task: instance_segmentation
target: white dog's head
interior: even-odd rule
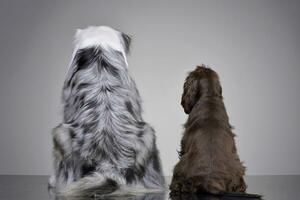
[[[75,52],[80,49],[97,46],[101,46],[101,48],[106,49],[112,49],[121,52],[124,57],[125,61],[127,60],[126,58],[126,54],[128,53],[131,40],[129,36],[123,33],[106,26],[91,26],[84,29],[77,29],[75,36]]]

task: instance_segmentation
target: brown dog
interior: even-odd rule
[[[170,189],[172,194],[181,193],[210,193],[214,194],[235,192],[244,193],[246,189],[246,185],[243,179],[245,168],[240,161],[236,148],[234,138],[224,104],[222,94],[222,90],[217,73],[211,69],[204,66],[198,66],[194,71],[190,73],[185,81],[181,104],[186,114],[190,114],[185,125],[185,131],[181,143],[180,160],[175,167]]]

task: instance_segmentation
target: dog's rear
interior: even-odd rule
[[[181,103],[185,111],[189,116],[185,126],[185,131],[181,143],[180,160],[175,167],[172,182],[170,186],[171,193],[210,193],[217,194],[227,192],[245,192],[246,186],[243,177],[245,169],[239,159],[236,150],[234,139],[234,135],[231,131],[231,127],[228,118],[222,99],[222,91],[217,74],[212,70],[203,66],[198,66],[196,70],[190,73],[185,82],[184,86],[184,90]]]

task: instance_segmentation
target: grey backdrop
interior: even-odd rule
[[[76,28],[83,28],[89,25],[108,25],[128,33],[133,37],[132,50],[129,58],[130,70],[136,81],[144,102],[145,118],[156,128],[158,145],[160,150],[165,174],[171,175],[173,166],[177,161],[177,151],[182,133],[182,125],[186,118],[180,104],[183,82],[187,72],[193,70],[197,64],[205,63],[214,68],[220,75],[227,109],[231,122],[236,128],[238,150],[248,169],[247,174],[300,174],[300,119],[300,65],[300,3],[296,1],[236,0],[218,1],[211,0],[203,1],[93,1],[85,0],[80,1],[2,0],[0,4],[0,59],[1,63],[0,86],[0,174],[49,174],[51,170],[51,145],[50,131],[60,120],[60,97],[62,85],[72,50],[72,38]]]

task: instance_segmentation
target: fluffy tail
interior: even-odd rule
[[[94,173],[90,175],[82,178],[66,186],[66,188],[60,193],[64,196],[72,196],[77,197],[75,196],[82,197],[89,197],[94,196],[98,194],[108,194],[113,192],[118,189],[118,185],[117,182],[113,181],[112,179],[108,179],[102,176],[102,175],[98,173]]]

